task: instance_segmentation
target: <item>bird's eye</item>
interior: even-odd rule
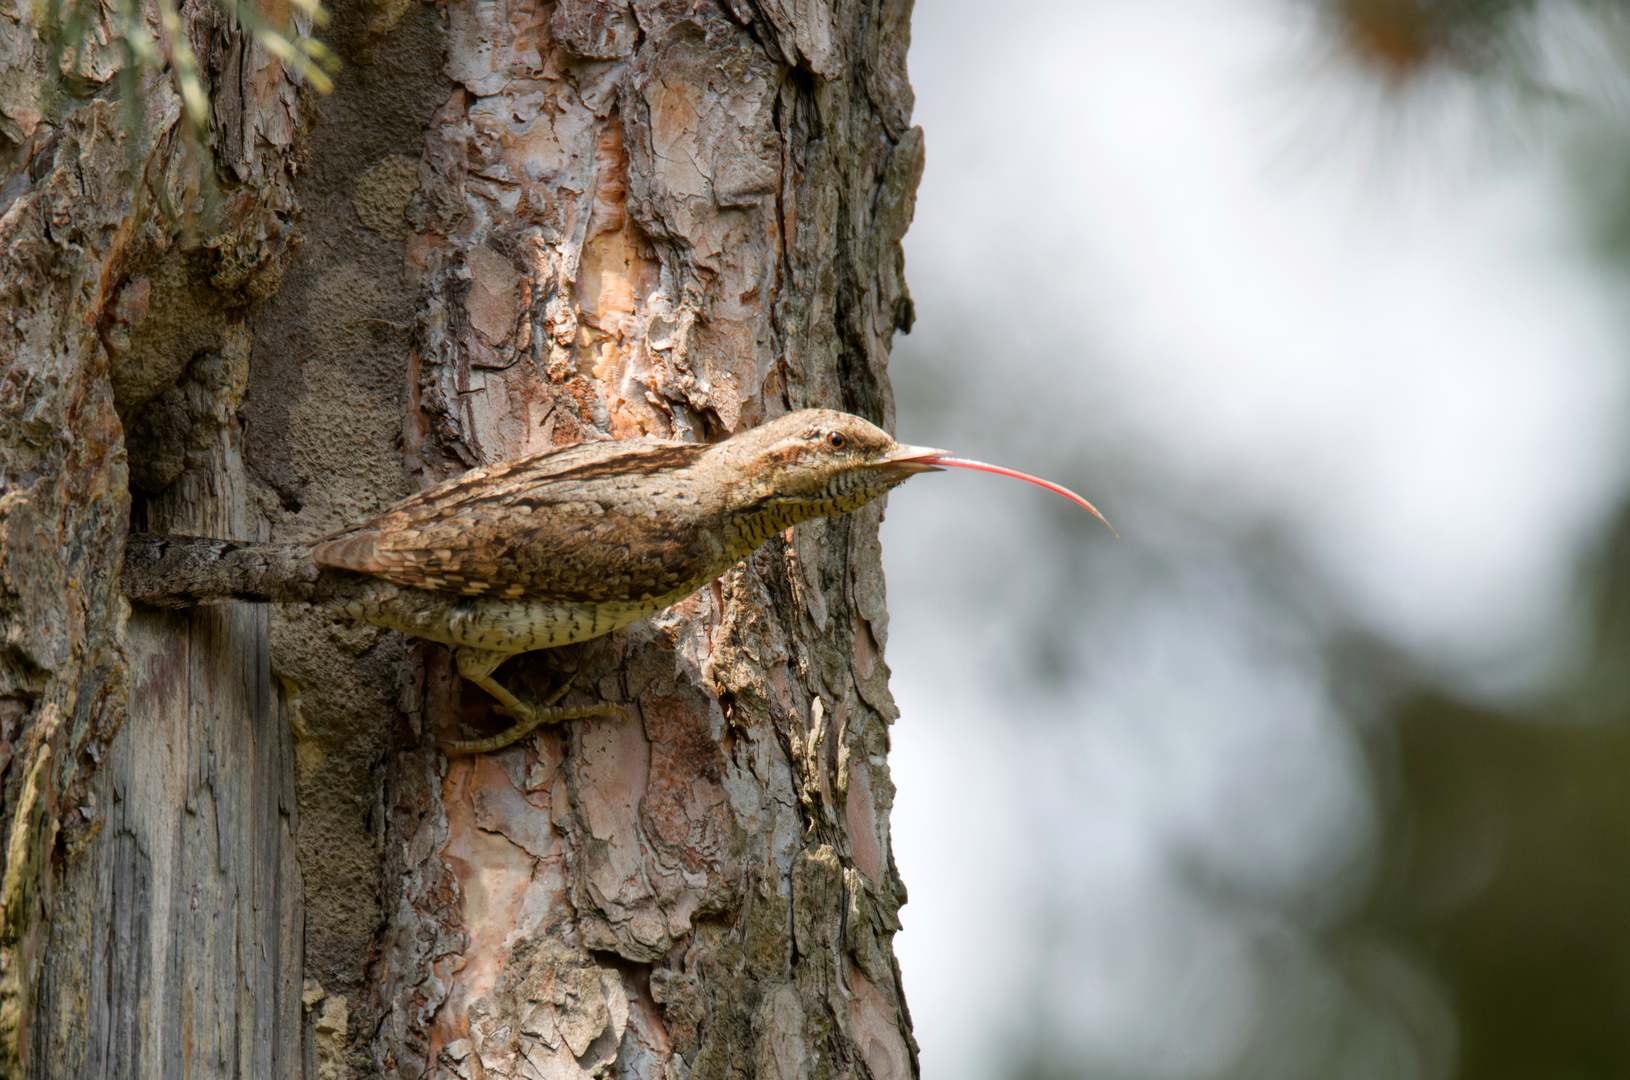
[[[845,448],[847,444],[847,439],[845,435],[840,432],[831,432],[827,437],[827,444],[834,450],[841,450]]]

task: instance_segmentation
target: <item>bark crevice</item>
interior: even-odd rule
[[[347,63],[333,95],[316,101],[207,2],[181,8],[212,94],[213,195],[179,133],[181,105],[162,79],[146,91],[140,199],[120,187],[128,157],[116,102],[96,97],[42,117],[0,79],[0,133],[17,145],[0,175],[0,297],[26,317],[0,329],[0,816],[8,851],[0,924],[0,1055],[33,1075],[389,1076],[909,1077],[917,1066],[890,942],[903,896],[888,843],[886,622],[876,536],[880,510],[798,527],[668,612],[591,643],[515,660],[504,676],[541,693],[565,678],[628,718],[575,722],[479,759],[446,759],[437,740],[497,721],[483,694],[460,683],[445,649],[335,618],[318,603],[161,611],[118,598],[118,555],[128,528],[297,545],[466,467],[565,442],[646,434],[709,441],[802,406],[841,407],[889,424],[888,341],[911,320],[899,251],[922,158],[903,69],[909,4],[543,0],[337,6],[332,38]],[[7,55],[37,47],[26,23],[0,23]],[[111,60],[97,53],[88,75],[112,79]]]

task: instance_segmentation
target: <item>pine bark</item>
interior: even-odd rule
[[[507,681],[622,704],[624,718],[575,722],[482,758],[446,758],[437,740],[504,725],[480,691],[461,685],[444,649],[293,604],[161,611],[118,598],[121,537],[131,528],[248,540],[302,540],[468,467],[570,440],[649,434],[711,440],[796,407],[831,406],[892,423],[886,361],[892,333],[911,321],[899,252],[923,158],[904,69],[909,2],[497,0],[339,7],[330,37],[346,62],[331,96],[304,95],[276,62],[203,3],[182,9],[210,90],[218,208],[209,208],[166,80],[148,81],[140,133],[122,125],[108,49],[82,60],[93,93],[40,112],[41,50],[24,8],[0,0],[0,50],[28,61],[0,79],[0,279],[10,320],[0,322],[0,771],[6,867],[0,886],[0,1057],[9,1076],[913,1077],[918,1069],[891,939],[905,895],[889,849],[887,623],[877,537],[880,509],[798,527],[671,611],[603,639],[512,661]],[[136,195],[120,173],[134,137],[145,172]]]

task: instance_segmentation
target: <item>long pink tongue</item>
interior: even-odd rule
[[[931,455],[912,459],[925,464],[957,467],[989,472],[1030,482],[1070,499],[1090,512],[1106,525],[1118,539],[1118,533],[1102,514],[1088,500],[1059,484],[1015,470],[975,460],[945,455]]]

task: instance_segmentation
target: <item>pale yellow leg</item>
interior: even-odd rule
[[[519,722],[497,735],[481,740],[450,740],[443,744],[447,752],[463,754],[485,753],[505,747],[528,735],[541,725],[572,719],[616,714],[619,710],[616,706],[608,704],[569,708],[558,708],[553,705],[569,690],[569,685],[561,688],[547,704],[542,706],[524,703],[492,677],[492,673],[513,654],[463,647],[455,649],[455,655],[461,675],[484,690],[500,703],[500,711],[515,717]]]

